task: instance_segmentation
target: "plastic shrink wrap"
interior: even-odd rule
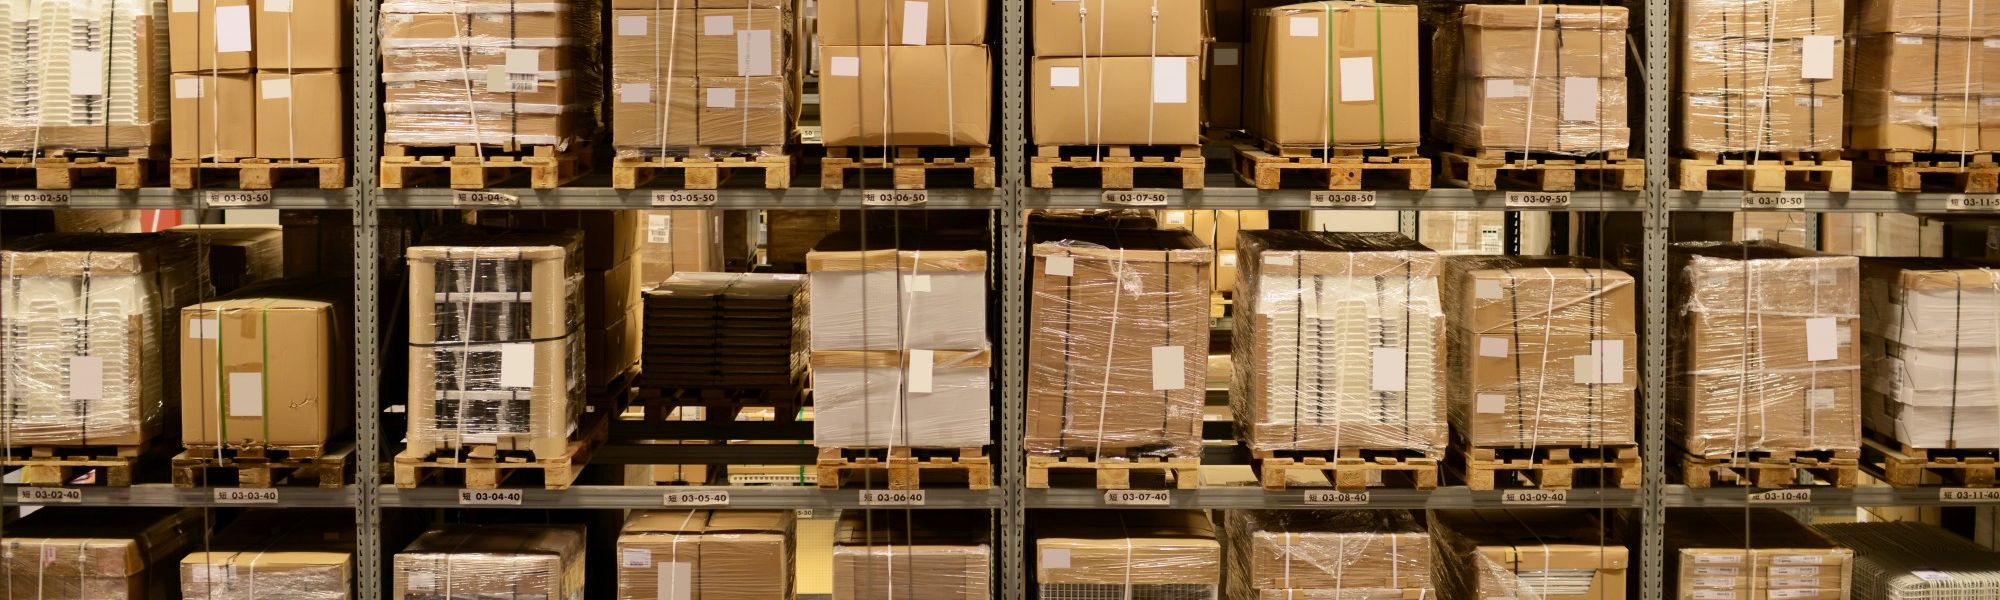
[[[790,598],[792,594],[794,517],[790,511],[659,510],[634,512],[626,521],[618,542],[617,599],[622,600],[757,598]]]
[[[1417,600],[1434,596],[1431,582],[1433,546],[1428,532],[1405,511],[1268,511],[1234,510],[1227,513],[1223,532],[1228,549],[1228,597],[1246,600]]]
[[[1245,68],[1245,118],[1267,144],[1284,147],[1395,148],[1415,146],[1422,140],[1421,81],[1417,6],[1345,1],[1300,3],[1255,10]]]
[[[2000,150],[2000,43],[1988,40],[2000,34],[2000,2],[1989,0],[1868,0],[1852,4],[1849,32],[1853,61],[1849,82],[1849,147],[1858,150],[1886,150],[1943,153]]]
[[[1851,451],[1859,449],[1860,350],[1858,344],[1860,260],[1765,242],[1743,243],[1677,243],[1670,249],[1671,366],[1668,423],[1669,440],[1693,455],[1712,458],[1759,451]]]
[[[210,539],[204,547],[180,559],[180,597],[186,600],[260,600],[277,597],[305,600],[345,600],[351,597],[356,530],[349,515],[334,511],[260,510],[246,513]]]
[[[1046,512],[1038,516],[1031,532],[1034,543],[1034,585],[1041,600],[1094,600],[1102,598],[1138,598],[1173,600],[1214,600],[1218,597],[1222,573],[1221,551],[1214,526],[1205,512],[1190,510]]]
[[[266,444],[323,447],[337,434],[344,433],[352,419],[353,356],[350,300],[353,289],[349,281],[287,280],[262,284],[213,300],[183,307],[177,314],[184,335],[176,342],[180,347],[181,442],[190,446],[260,447]]]
[[[1821,215],[1821,235],[1819,248],[1828,253],[1860,256],[1901,257],[1935,257],[1944,255],[1945,222],[1934,217],[1896,213],[1826,213]]]
[[[1458,48],[1455,76],[1437,78],[1449,86],[1438,94],[1448,100],[1448,118],[1440,121],[1447,140],[1468,150],[1588,155],[1628,149],[1630,142],[1624,44],[1630,18],[1625,7],[1541,5],[1523,6],[1465,5],[1455,22],[1440,24],[1435,44]]]
[[[1450,419],[1453,435],[1474,448],[1507,448],[1631,446],[1636,440],[1634,413],[1638,383],[1637,292],[1634,278],[1595,259],[1552,257],[1456,257],[1449,259],[1444,298],[1448,298]]]
[[[585,554],[583,526],[566,525],[481,525],[451,524],[428,530],[393,558],[393,600],[462,600],[496,597],[531,597],[552,600],[579,600],[583,597]]]
[[[175,413],[180,376],[178,356],[181,306],[211,295],[198,265],[196,238],[177,234],[40,234],[8,241],[0,256],[0,359],[4,366],[4,396],[0,396],[1,426],[10,445],[77,446],[138,446],[161,432],[163,422]]]
[[[0,52],[7,67],[6,109],[0,111],[0,152],[42,152],[55,149],[82,150],[141,149],[165,145],[168,132],[169,101],[167,92],[169,64],[166,0],[111,0],[96,2],[76,2],[61,0],[23,0],[0,5],[11,40]]]
[[[0,591],[8,600],[140,600],[178,597],[173,562],[203,535],[202,511],[175,509],[133,509],[108,511],[98,508],[46,507],[7,525],[7,539],[0,542],[0,557],[6,579]]]
[[[1630,553],[1624,542],[1609,531],[1596,510],[1433,510],[1429,517],[1436,555],[1435,581],[1442,600],[1530,599],[1535,600],[1622,600],[1626,595]]]
[[[785,4],[778,7],[697,8],[695,0],[652,0],[616,3],[612,9],[611,72],[613,143],[620,157],[690,155],[698,157],[746,154],[780,154],[789,136],[798,95],[791,52],[792,16]]]
[[[410,282],[410,348],[408,452],[420,454],[471,444],[490,444],[504,450],[531,450],[538,458],[562,454],[583,410],[582,275],[578,233],[568,231],[559,233],[509,232],[452,236],[409,250]]]
[[[1438,286],[1441,257],[1399,234],[1253,231],[1242,233],[1238,252],[1241,277],[1235,315],[1231,403],[1239,437],[1254,450],[1408,450],[1441,459],[1447,440],[1445,398],[1445,319]]]
[[[1844,104],[1843,0],[1689,0],[1675,3],[1679,64],[1677,85],[1677,148],[1699,153],[1839,151],[1842,147]]]
[[[1862,260],[1861,323],[1862,420],[1865,428],[1913,448],[2000,448],[2000,357],[2000,276],[2000,268],[1950,259],[1882,259]]]
[[[1685,509],[1668,512],[1674,526],[1666,529],[1666,598],[1677,600],[1847,600],[1850,596],[1850,573],[1855,553],[1774,508]]]
[[[992,128],[993,78],[991,52],[987,42],[989,0],[916,0],[888,2],[869,0],[833,0],[817,4],[813,71],[819,78],[823,142],[828,146],[988,146]]]
[[[560,148],[588,137],[595,128],[601,84],[598,62],[591,51],[599,45],[597,3],[560,0],[509,2],[438,0],[395,0],[381,5],[380,29],[385,143],[424,146],[481,144],[508,147],[549,144]]]
[[[1905,521],[1897,522],[1842,523],[1816,525],[1813,529],[1855,552],[1851,569],[1853,596],[1861,600],[1928,600],[1938,598],[1985,598],[2000,594],[2000,554],[1934,525]]]
[[[1112,228],[1046,222],[1030,227],[1032,262],[1030,274],[1031,307],[1028,346],[1027,451],[1045,456],[1079,452],[1096,458],[1146,455],[1193,457],[1199,452],[1209,330],[1209,286],[1212,252],[1188,231]]]
[[[992,596],[993,557],[990,514],[983,512],[961,511],[847,513],[837,525],[832,553],[833,600],[893,600],[899,598],[920,598],[942,600],[985,600]]]

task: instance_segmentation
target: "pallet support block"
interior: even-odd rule
[[[1674,159],[1677,172],[1678,190],[1703,191],[1711,189],[1711,177],[1722,176],[1740,179],[1741,189],[1753,192],[1778,192],[1807,189],[1821,189],[1831,192],[1847,192],[1852,190],[1853,170],[1851,161],[1839,159],[1836,152],[1768,152],[1756,157],[1732,157],[1709,153],[1697,153],[1691,158]]]
[[[1801,472],[1806,472],[1836,488],[1851,489],[1859,484],[1860,450],[1822,451],[1781,451],[1741,453],[1729,457],[1709,458],[1682,452],[1683,483],[1692,488],[1740,486],[1747,479],[1752,487],[1770,489],[1796,486]]]
[[[764,189],[784,189],[790,187],[792,158],[784,153],[783,147],[760,148],[754,156],[738,156],[710,157],[707,148],[692,148],[687,150],[688,156],[627,157],[614,158],[612,168],[612,187],[616,189],[635,189],[664,170],[676,170],[682,172],[683,182],[681,189],[700,190],[718,189],[727,176],[738,171],[762,171]]]
[[[905,190],[927,189],[928,175],[931,170],[966,170],[972,175],[971,187],[975,189],[992,189],[995,185],[995,164],[990,147],[904,146],[888,148],[889,156],[880,156],[883,150],[879,147],[827,147],[827,155],[821,162],[821,187],[825,189],[845,189],[845,175],[850,171],[891,170],[894,189]]]
[[[1288,170],[1306,171],[1324,179],[1323,189],[1349,192],[1364,189],[1364,176],[1370,172],[1384,173],[1400,179],[1404,190],[1431,190],[1432,171],[1431,160],[1415,155],[1415,147],[1380,149],[1325,149],[1279,147],[1267,150],[1245,145],[1236,147],[1235,170],[1241,180],[1261,190],[1273,190],[1282,188],[1283,173]]]
[[[1532,190],[1550,192],[1576,191],[1581,175],[1591,175],[1585,181],[1593,180],[1604,189],[1635,191],[1644,189],[1645,165],[1643,159],[1630,159],[1625,151],[1606,152],[1597,157],[1557,157],[1553,154],[1535,153],[1526,156],[1494,150],[1463,150],[1441,153],[1445,178],[1455,184],[1472,190],[1497,191],[1503,181],[1518,181]]]
[[[1201,147],[1197,145],[1179,146],[1155,146],[1108,145],[1104,146],[1038,146],[1036,155],[1029,162],[1031,187],[1045,189],[1054,187],[1054,172],[1059,169],[1099,171],[1102,189],[1128,190],[1134,187],[1135,173],[1139,170],[1168,170],[1177,172],[1180,179],[1179,189],[1202,189],[1205,184],[1206,159],[1201,155]]]
[[[1895,487],[1908,488],[1919,487],[1926,484],[1926,474],[1932,474],[1945,483],[1966,488],[1992,488],[1995,484],[1995,470],[2000,467],[2000,449],[1922,449],[1876,439],[1872,435],[1863,437],[1863,460],[1870,470]]]
[[[523,170],[528,172],[530,189],[552,189],[584,175],[591,159],[588,145],[578,144],[559,151],[553,146],[544,145],[530,146],[523,150],[510,151],[470,145],[434,147],[433,146],[384,145],[379,180],[381,187],[393,189],[407,187],[425,177],[434,176],[436,170],[447,170],[451,189],[472,190],[485,189]],[[449,155],[441,154],[448,149]]]
[[[1110,490],[1132,489],[1132,475],[1135,470],[1160,475],[1163,481],[1171,481],[1173,489],[1200,489],[1200,458],[1157,457],[1111,458],[1094,459],[1084,456],[1028,456],[1025,487],[1032,489],[1046,489],[1052,487],[1051,471],[1085,472],[1093,475],[1095,489]]]
[[[886,459],[869,455],[849,456],[850,453],[862,453],[866,450],[823,447],[818,449],[816,464],[818,486],[824,489],[838,489],[850,478],[878,471],[886,475],[888,490],[911,490],[924,488],[922,475],[926,472],[963,474],[966,489],[985,490],[992,487],[992,465],[983,448],[928,449],[901,447],[885,449]]]
[[[1502,487],[1503,480],[1511,480],[1513,475],[1522,475],[1529,479],[1534,489],[1574,489],[1576,471],[1598,471],[1603,485],[1623,489],[1638,489],[1643,476],[1642,463],[1637,447],[1628,445],[1605,447],[1548,447],[1533,449],[1499,448],[1453,448],[1454,463],[1469,489],[1480,491],[1489,491]]]
[[[175,189],[192,189],[197,187],[197,174],[204,170],[231,171],[236,173],[234,189],[254,190],[272,189],[280,173],[297,173],[312,175],[318,189],[340,189],[346,186],[346,158],[319,159],[275,159],[245,158],[228,161],[213,160],[175,159],[169,165],[170,186]]]

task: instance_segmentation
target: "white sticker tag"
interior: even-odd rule
[[[1264,256],[1264,264],[1268,266],[1290,266],[1294,265],[1294,259],[1292,255],[1286,254],[1268,254]]]
[[[201,97],[203,89],[200,78],[191,76],[185,77],[176,77],[174,81],[174,98],[179,99],[193,99]]]
[[[1294,37],[1317,37],[1319,29],[1318,25],[1320,17],[1294,16],[1288,20],[1289,36]]]
[[[176,13],[192,13],[199,12],[199,0],[172,0],[171,5],[171,12]]]
[[[1825,410],[1834,408],[1836,404],[1836,393],[1835,389],[1829,388],[1818,388],[1808,390],[1807,394],[1810,407],[1814,410]]]
[[[1225,267],[1235,267],[1238,263],[1237,254],[1223,254],[1217,257],[1219,265]]]
[[[1156,104],[1183,104],[1188,102],[1188,57],[1156,57],[1152,59],[1153,73],[1152,102]]]
[[[913,293],[927,293],[931,291],[932,276],[919,274],[903,275],[903,282],[904,290]]]
[[[251,12],[248,4],[234,6],[217,6],[214,12],[214,21],[216,41],[215,51],[219,53],[248,52],[252,50],[251,22]]]
[[[1777,555],[1772,557],[1772,564],[1777,565],[1820,565],[1825,563],[1825,556],[1821,555]]]
[[[1375,61],[1373,56],[1341,58],[1339,62],[1341,94],[1340,102],[1372,102],[1376,100]]]
[[[618,90],[619,99],[621,103],[634,103],[641,104],[651,102],[651,84],[645,83],[625,83],[619,85]]]
[[[1372,391],[1395,392],[1402,392],[1407,390],[1405,372],[1407,368],[1405,350],[1399,347],[1374,347],[1372,351],[1372,368],[1371,387]]]
[[[911,349],[909,353],[909,361],[907,385],[907,392],[926,394],[933,393],[934,350],[925,349]]]
[[[68,393],[70,400],[103,400],[103,359],[84,355],[69,358],[69,370]]]
[[[774,71],[771,48],[773,33],[769,30],[760,29],[740,31],[736,35],[738,76],[751,77],[772,76]]]
[[[1039,568],[1052,569],[1065,569],[1071,567],[1071,550],[1064,548],[1049,548],[1042,551],[1039,563]]]
[[[1776,577],[1816,577],[1820,575],[1820,567],[1814,566],[1776,566],[1768,568],[1770,575]]]
[[[1516,82],[1514,79],[1495,78],[1486,80],[1485,93],[1488,99],[1499,99],[1527,97],[1529,88]]]
[[[490,93],[508,93],[512,87],[510,76],[506,69],[506,65],[492,65],[488,66],[485,77],[486,91]]]
[[[1240,60],[1239,53],[1239,49],[1233,48],[1215,48],[1213,52],[1212,64],[1216,66],[1234,66],[1239,65]]]
[[[1693,600],[1736,600],[1736,593],[1733,591],[1711,590],[1697,590],[1693,592]]]
[[[1586,373],[1578,371],[1576,383],[1612,385],[1623,384],[1624,345],[1622,340],[1593,340],[1591,345],[1589,381],[1585,381]],[[1578,367],[1584,366],[1579,362]]]
[[[286,99],[292,97],[291,81],[286,78],[263,79],[260,86],[260,97],[265,100]]]
[[[646,36],[648,25],[648,17],[642,16],[617,16],[615,22],[615,36]]]
[[[1074,258],[1069,256],[1050,256],[1046,258],[1045,274],[1052,276],[1069,277],[1074,276]]]
[[[1825,35],[1810,35],[1803,37],[1801,63],[1801,77],[1807,80],[1828,80],[1834,78],[1835,64],[1835,36]]]
[[[666,244],[671,242],[671,228],[672,216],[668,214],[648,215],[648,244]]]
[[[736,108],[736,88],[706,88],[704,104],[708,108]]]
[[[928,10],[929,2],[921,0],[905,0],[903,4],[903,21],[901,35],[901,45],[920,46],[927,45],[927,36],[929,27]]]
[[[1744,241],[1759,241],[1763,239],[1761,228],[1745,228],[1743,231],[1742,237]]]
[[[1475,296],[1477,299],[1488,300],[1498,299],[1502,297],[1502,288],[1498,280],[1483,279],[1475,282]]]
[[[1807,357],[1808,361],[1817,361],[1834,360],[1838,357],[1837,342],[1837,319],[1832,317],[1816,317],[1807,319],[1805,323],[1806,333]]]
[[[502,387],[517,388],[533,387],[535,376],[535,348],[533,343],[508,343],[499,345],[501,358],[499,383]]]
[[[1744,557],[1740,554],[1700,554],[1695,557],[1695,564],[1741,564]],[[1726,572],[1718,571],[1711,573],[1705,573],[1698,570],[1696,574],[1733,575],[1738,572],[1732,568]]]
[[[858,77],[860,69],[860,60],[858,56],[836,56],[829,59],[829,76]]]
[[[693,581],[692,564],[687,562],[664,562],[658,564],[657,587],[657,600],[692,600],[693,590]]]
[[[1152,374],[1152,390],[1157,391],[1181,390],[1186,387],[1185,346],[1157,346],[1152,348],[1151,370]]]
[[[1591,77],[1566,77],[1563,82],[1562,107],[1562,120],[1566,121],[1594,123],[1599,121],[1599,79]]]
[[[1508,357],[1509,341],[1506,337],[1492,336],[1480,336],[1479,341],[1478,352],[1480,357],[1492,357],[1503,358]]]
[[[412,591],[434,591],[436,588],[436,576],[434,572],[413,570],[405,572],[407,580],[405,587]]]
[[[1505,396],[1497,394],[1479,394],[1476,398],[1476,403],[1475,412],[1483,414],[1496,414],[1503,413],[1505,409]]]
[[[535,49],[528,49],[510,48],[505,51],[506,72],[512,74],[533,74],[539,72],[540,60],[540,51]]]
[[[293,12],[293,0],[264,0],[262,4],[262,11],[270,13],[289,13]]]
[[[218,339],[220,330],[218,319],[190,319],[189,334],[190,339]]]
[[[1049,73],[1050,88],[1080,87],[1080,68],[1071,66],[1051,66]]]
[[[647,568],[653,566],[651,551],[643,548],[626,548],[621,550],[620,557],[620,563],[622,567],[631,568]]]
[[[1983,46],[1986,48],[2000,48],[2000,38],[1987,38],[1983,40]]]
[[[703,17],[703,35],[716,36],[732,35],[735,31],[732,15],[711,15]]]
[[[228,411],[230,417],[245,417],[260,418],[264,416],[264,387],[263,375],[258,372],[235,372],[228,374],[228,388],[230,393]]]
[[[70,79],[68,86],[69,94],[81,96],[97,96],[106,94],[104,72],[107,66],[104,62],[104,52],[99,50],[70,50]]]
[[[1895,35],[1894,42],[1901,45],[1919,45],[1923,44],[1923,37],[1912,35]]]

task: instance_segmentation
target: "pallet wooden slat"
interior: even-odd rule
[[[973,189],[990,189],[994,187],[996,162],[989,147],[923,146],[888,147],[886,154],[883,147],[872,147],[828,147],[826,157],[821,160],[821,187],[825,189],[844,189],[846,176],[851,171],[865,173],[872,170],[887,170],[891,172],[894,189],[916,190],[928,188],[928,173],[938,170],[970,171]]]
[[[1101,189],[1133,189],[1136,171],[1176,171],[1180,178],[1179,189],[1200,189],[1204,187],[1206,163],[1199,145],[1161,146],[1104,145],[1100,146],[1039,146],[1036,154],[1029,162],[1031,188],[1053,188],[1056,170],[1095,171],[1101,175]]]
[[[683,179],[682,189],[705,190],[718,188],[727,177],[737,171],[762,171],[764,189],[784,189],[790,187],[793,161],[791,156],[785,155],[783,147],[761,148],[754,156],[735,156],[711,157],[706,149],[698,148],[688,149],[687,156],[638,156],[614,158],[612,166],[612,187],[616,189],[634,189],[657,175],[659,171],[681,171]]]
[[[64,150],[53,150],[40,154],[16,153],[0,158],[0,178],[23,172],[32,172],[35,180],[35,188],[47,190],[89,187],[110,187],[117,189],[138,189],[143,186],[147,174],[159,160],[150,147],[105,150],[106,155],[76,155]]]
[[[1417,490],[1434,490],[1439,484],[1439,459],[1413,450],[1349,448],[1345,449],[1317,451],[1298,450],[1276,451],[1252,450],[1252,468],[1267,491],[1280,491],[1288,489],[1292,471],[1308,471],[1322,474],[1337,490],[1360,491],[1368,487],[1371,473],[1385,483],[1391,483],[1390,475],[1400,476],[1403,480],[1392,482]]]
[[[204,170],[233,171],[236,177],[224,180],[225,187],[232,183],[236,189],[252,190],[271,189],[281,174],[295,174],[311,176],[319,189],[339,189],[347,186],[347,160],[343,158],[317,159],[270,159],[247,158],[232,160],[202,159],[174,159],[169,165],[169,185],[175,189],[192,189],[196,187],[198,176]],[[201,181],[203,187],[215,187],[210,181]]]
[[[1095,489],[1110,490],[1133,489],[1133,476],[1135,472],[1158,477],[1163,486],[1173,489],[1197,489],[1201,486],[1200,459],[1192,457],[1105,457],[1097,460],[1087,456],[1028,456],[1025,486],[1031,489],[1043,489],[1052,488],[1052,472],[1086,473],[1092,475]]]
[[[344,486],[347,466],[353,450],[353,443],[345,443],[338,446],[283,446],[224,448],[219,452],[216,446],[192,446],[172,459],[173,482],[176,487],[221,486],[209,474],[211,470],[236,470],[238,487],[271,487],[284,474],[297,482],[309,477],[315,478],[319,488],[336,489]]]
[[[1580,176],[1587,181],[1594,180],[1603,188],[1630,191],[1643,190],[1645,178],[1645,164],[1643,159],[1628,158],[1625,151],[1608,152],[1588,157],[1562,156],[1544,153],[1532,153],[1525,157],[1519,153],[1507,153],[1490,149],[1464,150],[1441,152],[1443,174],[1447,181],[1469,189],[1485,191],[1498,190],[1502,181],[1517,181],[1534,190],[1550,192],[1576,191]]]
[[[1890,192],[1913,193],[1925,191],[1927,181],[1948,185],[1946,190],[1972,194],[1986,194],[2000,192],[2000,162],[1996,162],[1994,153],[1980,152],[1965,153],[1869,150],[1852,152],[1852,160],[1865,177],[1879,177]]]
[[[1266,149],[1240,144],[1236,148],[1234,166],[1235,172],[1242,181],[1262,190],[1279,189],[1282,185],[1283,173],[1288,170],[1306,171],[1317,176],[1327,190],[1361,190],[1364,186],[1364,177],[1371,172],[1388,174],[1394,179],[1399,179],[1406,190],[1427,190],[1431,188],[1432,166],[1430,159],[1415,155],[1415,146],[1384,149],[1352,149],[1334,148],[1326,151],[1284,147]]]
[[[1573,489],[1577,471],[1596,471],[1602,485],[1624,489],[1639,489],[1643,475],[1641,458],[1636,445],[1595,447],[1487,448],[1463,448],[1456,445],[1451,448],[1452,467],[1471,490],[1488,491],[1509,486],[1503,484],[1517,476],[1527,478],[1531,487],[1541,489]]]
[[[870,474],[885,475],[888,489],[897,490],[963,486],[967,489],[978,490],[990,489],[992,484],[992,462],[982,448],[943,448],[939,449],[899,447],[872,452],[862,449],[820,447],[815,467],[818,486],[825,489],[837,489],[848,483],[867,480]],[[925,486],[924,474],[947,475],[954,477],[946,482],[944,477],[931,478],[932,485]]]
[[[72,448],[35,446],[11,448],[5,456],[0,456],[0,467],[21,467],[21,485],[66,486],[86,471],[101,470],[97,484],[110,487],[128,487],[133,484],[135,473],[152,457],[155,449],[161,447],[150,444],[134,446],[97,446]]]
[[[1862,456],[1864,465],[1893,486],[1909,488],[1925,485],[1927,474],[1936,476],[1937,480],[1950,485],[1972,488],[1994,488],[1996,468],[2000,468],[2000,449],[1922,449],[1878,439],[1870,435],[1863,438]]]
[[[451,189],[482,190],[526,170],[530,189],[551,189],[582,176],[589,168],[591,150],[587,144],[575,144],[564,150],[548,145],[529,146],[513,151],[469,145],[443,146],[420,146],[391,144],[384,146],[379,181],[382,188],[404,188],[429,177],[435,177],[440,169],[447,170]]]
[[[1721,177],[1725,185],[1733,183],[1743,190],[1757,192],[1782,192],[1792,190],[1817,189],[1832,192],[1847,192],[1852,190],[1853,162],[1839,158],[1839,152],[1765,152],[1753,157],[1746,153],[1717,154],[1713,153],[1697,153],[1692,157],[1673,159],[1679,190],[1706,191]]]
[[[1816,479],[1838,488],[1851,489],[1859,484],[1860,450],[1744,452],[1727,457],[1703,457],[1680,450],[1684,484],[1692,488],[1741,486],[1746,479],[1752,488],[1782,488],[1796,485],[1802,474],[1810,474]]]
[[[611,415],[616,413],[617,399],[594,401],[597,410],[586,413],[576,432],[566,444],[564,450],[551,456],[534,456],[528,451],[501,451],[491,444],[467,444],[457,450],[428,452],[406,449],[394,458],[394,476],[397,487],[406,489],[418,487],[423,481],[433,477],[444,479],[447,472],[456,471],[462,475],[464,487],[470,489],[494,489],[509,476],[520,471],[538,471],[542,473],[544,487],[548,489],[567,489],[590,461],[592,455],[607,439]]]

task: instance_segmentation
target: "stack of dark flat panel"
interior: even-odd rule
[[[645,387],[657,389],[684,388],[787,388],[800,386],[805,374],[807,338],[805,280],[797,274],[680,273],[644,292],[645,327],[643,361]]]

